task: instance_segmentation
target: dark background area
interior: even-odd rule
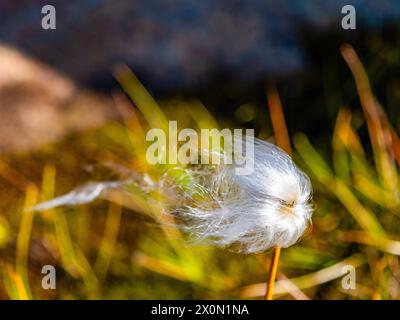
[[[398,91],[390,91],[398,82],[399,67],[398,56],[400,5],[396,0],[374,1],[301,1],[289,0],[281,1],[119,1],[6,1],[0,3],[0,39],[8,45],[14,46],[70,76],[80,85],[108,92],[117,86],[112,73],[117,65],[128,64],[155,98],[186,97],[198,97],[215,115],[231,117],[238,106],[251,102],[258,107],[257,117],[243,125],[260,129],[267,117],[265,106],[265,83],[276,83],[280,93],[290,130],[294,132],[301,131],[315,138],[330,133],[338,108],[346,103],[358,108],[358,100],[347,68],[338,50],[342,43],[349,42],[355,47],[373,80],[373,86],[379,100],[387,107],[392,124],[399,130],[398,104],[400,100]],[[55,5],[57,12],[57,29],[44,31],[39,27],[42,16],[40,9],[45,4]],[[356,7],[357,30],[342,30],[341,25],[341,9],[347,3]]]

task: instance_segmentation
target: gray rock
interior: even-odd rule
[[[303,1],[293,0],[225,0],[221,1],[209,0],[155,0],[151,1],[57,0],[52,1],[2,0],[0,4],[0,40],[16,46],[65,72],[77,80],[97,86],[108,86],[112,80],[112,69],[116,64],[127,63],[151,87],[167,90],[194,86],[206,82],[215,74],[226,73],[245,80],[251,80],[290,74],[305,67],[306,63],[299,33],[303,27],[320,33],[325,31],[342,32],[340,25],[342,6],[350,2],[346,0]],[[377,28],[387,21],[400,22],[400,2],[396,0],[352,0],[352,4],[356,7],[359,28]],[[41,7],[45,4],[53,4],[57,10],[57,30],[41,30]]]

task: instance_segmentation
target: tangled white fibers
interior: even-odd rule
[[[181,168],[187,178],[185,183],[180,183],[169,174],[171,169],[166,170],[158,182],[149,181],[148,177],[139,181],[105,182],[83,186],[63,196],[35,206],[32,210],[44,210],[55,206],[87,203],[102,195],[107,189],[115,189],[132,182],[147,191],[156,189],[166,195],[168,211],[176,217],[177,226],[190,235],[194,242],[205,242],[243,253],[255,253],[265,251],[276,246],[289,247],[298,241],[310,225],[313,210],[311,202],[312,188],[309,178],[297,168],[293,161],[284,151],[270,143],[254,138],[254,170],[247,175],[235,175],[235,164],[203,165],[193,165]]]

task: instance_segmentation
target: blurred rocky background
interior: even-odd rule
[[[0,153],[8,151],[25,151],[33,149],[47,142],[54,142],[71,132],[98,126],[116,115],[113,109],[111,98],[103,94],[90,92],[89,90],[80,90],[68,79],[46,65],[25,56],[12,49],[0,46],[0,137]]]
[[[395,0],[376,1],[372,0],[358,0],[352,1],[336,0],[316,1],[230,0],[216,1],[210,0],[198,1],[166,0],[144,1],[129,0],[119,1],[89,0],[54,1],[42,0],[3,0],[0,5],[0,38],[7,43],[17,47],[85,83],[100,87],[109,86],[112,80],[111,69],[117,63],[128,63],[151,88],[165,91],[204,84],[219,73],[245,80],[253,80],[286,75],[302,69],[310,62],[303,41],[308,35],[332,32],[354,37],[363,30],[381,28],[383,24],[400,21],[400,3]],[[341,27],[341,7],[350,3],[357,9],[357,31],[342,32]],[[46,4],[53,4],[57,11],[57,30],[41,30],[41,7]]]
[[[371,64],[386,79],[399,68],[398,59],[392,59],[390,74],[385,73],[384,65],[389,56],[386,51],[396,48],[399,38],[400,3],[396,0],[355,0],[350,3],[356,8],[357,30],[345,30],[341,29],[341,8],[350,2],[341,0],[309,1],[286,0],[212,1],[185,1],[175,0],[135,1],[73,0],[69,1],[27,0],[3,0],[0,4],[0,40],[5,46],[14,48],[23,54],[3,48],[0,53],[0,102],[1,113],[0,132],[3,136],[0,151],[13,146],[34,146],[41,138],[58,137],[63,132],[97,122],[114,114],[111,99],[103,97],[117,85],[112,73],[115,67],[122,64],[128,64],[150,92],[157,98],[187,95],[199,98],[216,114],[230,114],[244,103],[252,103],[262,112],[260,117],[250,117],[246,125],[257,128],[259,122],[264,124],[265,81],[277,82],[287,112],[289,127],[315,135],[324,134],[335,116],[341,98],[337,96],[326,101],[320,75],[328,70],[339,86],[341,82],[341,69],[345,68],[338,49],[343,42],[350,41],[360,54],[370,54],[371,60],[366,62],[367,71]],[[41,26],[41,8],[47,3],[56,7],[57,30],[43,30]],[[306,110],[312,115],[303,120],[299,114],[299,109]],[[25,135],[29,132],[32,142],[26,143]],[[20,111],[33,116],[20,117]],[[397,102],[396,95],[391,102]],[[96,93],[86,91],[95,89]]]

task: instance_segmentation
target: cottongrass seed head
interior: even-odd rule
[[[164,204],[166,211],[174,217],[174,225],[184,231],[191,239],[193,243],[207,243],[242,253],[254,253],[263,252],[277,246],[288,247],[297,242],[311,223],[312,209],[311,201],[312,189],[309,178],[299,170],[288,155],[273,144],[254,138],[254,153],[245,155],[253,158],[254,168],[248,175],[237,175],[235,163],[231,164],[205,165],[194,165],[179,169],[190,183],[182,184],[168,174],[170,169],[166,170],[158,182],[151,180],[146,174],[139,178],[93,183],[78,187],[65,195],[37,205],[30,209],[39,211],[61,206],[87,204],[111,190],[119,189],[126,192],[125,187],[131,183],[149,194],[155,190],[164,194]],[[244,139],[239,143],[245,143]]]

